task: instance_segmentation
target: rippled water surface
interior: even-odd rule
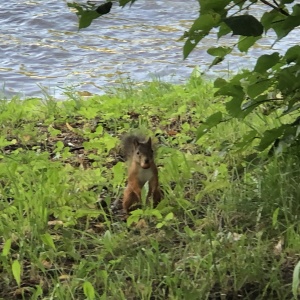
[[[186,80],[195,66],[199,65],[202,70],[206,70],[212,59],[206,52],[207,47],[215,45],[216,40],[211,37],[197,47],[187,60],[183,61],[182,56],[182,42],[177,41],[184,31],[188,29],[192,22],[197,17],[198,3],[194,0],[160,0],[139,0],[131,7],[121,8],[114,4],[111,13],[95,20],[91,26],[78,32],[77,27],[78,22],[75,13],[70,10],[64,0],[13,0],[0,2],[0,49],[1,53],[0,70],[0,83],[6,95],[20,94],[22,96],[42,96],[42,88],[52,95],[59,96],[63,93],[64,88],[72,86],[77,90],[101,93],[108,87],[125,78],[137,81],[150,80],[154,76],[166,81],[179,82]],[[249,52],[246,58],[234,53],[221,65],[206,72],[210,75],[225,73],[229,70],[236,70],[254,63],[256,58],[264,52],[270,51],[271,39],[264,38],[259,47]],[[294,34],[272,47],[282,52],[292,44],[297,42],[298,34]],[[236,38],[223,41],[222,44],[232,44]]]

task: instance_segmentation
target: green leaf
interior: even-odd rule
[[[263,79],[249,85],[247,89],[247,94],[252,98],[254,98],[259,95],[268,90],[268,89],[273,83],[273,81],[269,79]]]
[[[2,256],[6,257],[9,253],[11,248],[11,239],[9,239],[5,241],[2,252]]]
[[[100,14],[101,15],[102,15],[106,14],[110,12],[112,6],[112,2],[106,2],[104,3],[99,6],[98,7],[96,10],[96,12]]]
[[[212,11],[217,12],[223,15],[225,11],[224,8],[232,1],[230,0],[202,0],[200,1],[198,0],[200,5],[200,13],[203,14],[207,12]]]
[[[50,247],[55,250],[56,248],[52,238],[50,234],[48,233],[46,233],[42,235],[41,234],[41,238],[44,244]]]
[[[254,45],[257,40],[261,38],[261,36],[256,37],[250,36],[246,36],[248,37],[241,36],[238,43],[238,47],[239,51],[243,52],[247,52],[250,47]]]
[[[222,57],[226,56],[228,54],[232,51],[232,48],[228,47],[212,47],[207,50],[207,53],[213,56]]]
[[[198,127],[197,132],[197,136],[196,138],[197,140],[210,130],[212,128],[216,126],[222,121],[222,117],[223,117],[221,112],[216,112],[216,113],[208,117],[204,124]]]
[[[244,15],[240,16],[236,16],[227,18],[223,20],[227,26],[229,26],[233,32],[233,35],[252,36],[258,36],[262,35],[263,31],[263,27],[262,25],[254,16],[250,15]]]
[[[279,206],[274,212],[272,218],[272,226],[275,227],[277,226],[278,222]]]
[[[231,52],[232,50],[232,48],[226,47],[212,47],[207,50],[207,53],[213,56],[217,56],[216,57],[213,61],[209,67],[209,68],[223,61],[225,56]]]
[[[12,264],[12,271],[14,278],[16,281],[18,285],[19,286],[20,286],[21,280],[21,266],[18,260],[15,260]]]
[[[119,184],[123,181],[124,177],[124,168],[122,163],[120,162],[119,162],[115,165],[114,165],[112,169],[114,177],[113,179],[113,183],[115,184]]]
[[[159,210],[157,209],[151,209],[153,210],[148,210],[150,213],[150,215],[154,216],[158,219],[162,219],[163,218]]]
[[[89,10],[87,11],[83,11],[81,15],[79,17],[79,29],[86,28],[91,24],[93,20],[99,18],[101,16],[97,11]]]
[[[226,103],[226,109],[229,114],[233,117],[237,117],[237,118],[241,117],[243,112],[241,106],[244,99],[243,98],[235,97],[231,99],[232,100]]]
[[[239,82],[230,82],[226,85],[225,85],[218,90],[215,94],[216,96],[221,95],[225,95],[233,97],[236,97],[244,99],[245,95],[245,94],[242,87]],[[234,77],[233,80],[235,79]]]
[[[202,33],[197,36],[192,38],[188,38],[185,43],[183,47],[183,55],[184,59],[186,59],[192,51],[197,45],[208,33]]]
[[[204,31],[209,32],[220,20],[220,16],[217,14],[202,14],[204,15],[200,15],[194,22],[190,29],[190,32],[197,31]]]
[[[285,128],[286,130],[286,125],[283,125],[277,128],[274,128],[270,130],[266,130],[263,135],[263,136],[260,141],[260,144],[255,148],[259,151],[263,151],[274,142],[277,138],[281,137],[284,132]]]
[[[296,45],[288,49],[284,57],[285,61],[286,59],[287,64],[289,64],[293,62],[300,64],[300,46],[298,45]]]
[[[89,281],[85,281],[83,284],[83,289],[85,297],[86,296],[88,300],[92,300],[95,299],[95,291],[93,286]]]
[[[211,13],[209,14],[204,14],[195,20],[188,33],[187,34],[188,38],[185,43],[183,49],[183,53],[184,59],[188,57],[188,56],[191,52],[202,39],[208,34],[211,29],[219,23],[220,19],[220,15],[219,15],[215,13]]]
[[[130,216],[128,217],[126,222],[128,227],[131,226],[132,223],[136,223],[138,222],[140,218],[143,214],[144,213],[143,210],[139,209],[138,209],[136,210],[135,210],[131,212],[130,211]]]
[[[227,84],[228,83],[225,79],[221,78],[217,78],[214,82],[214,87],[216,88],[220,88]]]
[[[171,213],[168,213],[164,219],[166,221],[168,221],[174,219],[174,215],[173,212],[169,212]]]
[[[157,223],[155,227],[158,229],[162,228],[165,224],[164,222],[159,222],[161,223]]]
[[[275,52],[271,54],[270,55],[266,54],[259,57],[257,60],[256,67],[255,65],[254,71],[260,73],[264,73],[269,69],[279,62],[280,58],[280,56],[278,52]]]
[[[300,260],[296,265],[293,272],[292,289],[293,294],[295,299],[299,299],[298,298],[299,293],[298,292],[300,280]]]
[[[229,27],[223,22],[222,22],[219,27],[219,30],[217,36],[219,40],[221,37],[226,35],[230,33],[231,31],[230,27]]]
[[[295,93],[293,92],[300,88],[300,82],[298,74],[298,69],[297,64],[296,66],[292,66],[281,70],[277,76],[278,76],[278,83],[277,87],[281,90],[279,91],[283,92],[284,94]]]
[[[279,26],[286,17],[279,13],[278,12],[278,11],[274,9],[270,11],[265,13],[264,13],[261,19],[261,22],[264,27],[266,33],[270,28],[275,28]]]

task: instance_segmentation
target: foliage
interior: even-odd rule
[[[277,52],[262,55],[258,58],[253,70],[244,70],[227,81],[220,78],[216,79],[215,84],[217,90],[216,95],[228,96],[228,100],[225,104],[228,115],[233,118],[243,119],[250,114],[265,114],[278,117],[280,123],[274,128],[267,126],[263,132],[259,132],[254,128],[247,134],[248,138],[243,137],[243,142],[238,144],[242,147],[256,139],[260,140],[256,148],[260,152],[269,148],[271,153],[275,151],[280,152],[288,146],[298,143],[299,127],[299,72],[300,62],[299,58],[300,46],[291,46],[283,55]],[[296,1],[283,1],[271,3],[267,1],[231,1],[211,1],[199,0],[200,8],[200,16],[194,23],[189,31],[185,33],[184,57],[187,57],[197,44],[206,36],[217,30],[218,39],[225,37],[231,32],[235,35],[241,36],[233,47],[212,47],[206,52],[215,57],[211,65],[212,66],[222,61],[235,47],[241,52],[247,52],[250,47],[261,38],[261,33],[274,30],[277,36],[275,43],[286,36],[300,24],[300,5],[295,3],[293,7],[286,8],[286,3],[292,4]],[[257,5],[263,5],[267,10],[258,20],[250,14],[252,9],[254,10]],[[208,118],[205,125],[208,129],[218,124],[214,118]],[[283,122],[286,115],[293,117],[289,122]],[[242,15],[245,10],[247,14]],[[223,122],[224,118],[218,121]]]
[[[228,80],[220,78],[215,80],[216,94],[228,97],[225,105],[227,114],[214,113],[199,129],[199,137],[213,127],[229,118],[243,119],[249,114],[264,114],[277,117],[279,121],[277,126],[271,128],[267,123],[265,130],[260,132],[254,128],[245,135],[239,144],[241,148],[252,143],[253,139],[260,140],[256,150],[261,151],[268,149],[270,153],[281,152],[288,147],[297,143],[300,130],[299,115],[300,104],[299,99],[300,82],[299,78],[300,54],[300,45],[291,46],[284,55],[276,52],[260,56],[252,70],[245,70]],[[247,0],[240,1],[234,0],[198,0],[200,6],[199,15],[191,27],[182,37],[185,41],[183,48],[183,54],[185,59],[201,41],[205,42],[205,36],[216,34],[218,40],[228,38],[228,34],[239,36],[234,46],[215,46],[208,49],[207,53],[214,57],[210,67],[221,62],[235,49],[241,52],[246,52],[258,41],[262,38],[263,32],[275,31],[277,37],[274,44],[286,36],[300,24],[300,5],[294,0],[269,1]],[[264,7],[265,11],[259,20],[251,14],[258,6]],[[136,1],[120,0],[119,5],[124,6],[128,4],[132,5]],[[287,115],[292,116],[291,120],[286,123],[283,118]]]
[[[217,125],[197,140],[197,125],[217,111],[224,113],[223,98],[213,96],[215,89],[196,75],[185,86],[175,86],[158,82],[140,84],[138,89],[128,85],[102,96],[94,96],[84,99],[76,94],[68,93],[69,98],[62,102],[50,97],[44,100],[35,99],[0,101],[0,211],[0,298],[49,299],[205,299],[209,298],[288,299],[297,294],[299,267],[292,271],[299,259],[300,236],[299,229],[299,200],[300,161],[296,151],[285,158],[272,158],[268,164],[261,164],[265,154],[252,158],[250,164],[246,159],[252,150],[245,148],[242,154],[228,150],[247,133],[250,124],[260,131],[264,131],[266,119],[251,114],[244,120],[231,120]],[[118,143],[120,136],[132,128],[145,129],[155,137],[157,145],[157,161],[164,198],[157,208],[144,204],[133,212],[125,222],[109,210],[111,203],[121,197],[125,182],[125,168],[118,154]],[[278,119],[268,118],[270,125],[276,126]]]

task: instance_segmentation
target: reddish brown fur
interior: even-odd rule
[[[141,142],[139,137],[131,135],[125,138],[123,142],[123,146],[125,154],[129,162],[128,171],[128,183],[126,188],[124,192],[123,203],[123,209],[127,212],[133,204],[141,201],[141,191],[146,182],[149,181],[149,191],[147,197],[147,202],[151,196],[153,199],[154,205],[158,204],[162,197],[159,185],[158,176],[158,170],[154,160],[151,138],[150,138],[145,142]]]

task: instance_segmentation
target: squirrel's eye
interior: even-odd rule
[[[141,153],[138,151],[135,153],[138,155]]]

